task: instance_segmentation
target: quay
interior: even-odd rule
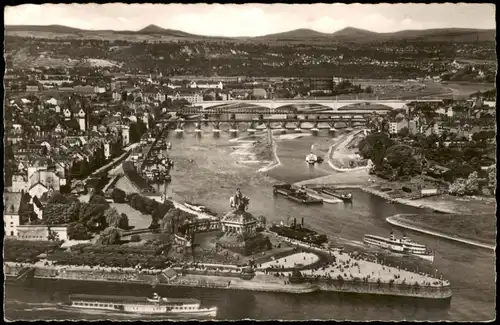
[[[8,279],[14,281],[22,273],[26,273],[27,268],[34,270],[29,276],[36,279],[54,279],[80,281],[94,281],[128,283],[136,283],[155,286],[180,286],[234,290],[244,290],[304,294],[321,291],[420,298],[444,301],[450,301],[452,294],[449,281],[437,279],[430,276],[383,265],[378,261],[363,260],[354,255],[335,249],[316,247],[282,237],[282,240],[307,249],[310,253],[298,253],[286,256],[258,265],[250,278],[244,277],[243,267],[234,265],[186,264],[161,270],[157,269],[138,270],[133,268],[101,267],[53,265],[46,261],[40,261],[35,264],[4,262],[4,271]],[[316,253],[327,254],[336,260],[326,265],[318,265],[319,258]],[[309,264],[302,266],[300,281],[294,281],[293,270],[309,258]]]

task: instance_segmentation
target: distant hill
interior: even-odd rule
[[[149,35],[158,35],[170,38],[203,39],[209,41],[227,40],[231,39],[236,40],[267,41],[273,40],[282,41],[298,41],[302,42],[315,41],[338,42],[365,43],[388,41],[396,41],[409,40],[433,42],[463,42],[486,41],[495,41],[496,34],[496,30],[467,29],[461,28],[432,29],[422,30],[405,30],[392,33],[378,33],[366,30],[350,27],[345,28],[333,33],[324,33],[308,29],[298,29],[286,32],[254,37],[233,37],[204,36],[192,34],[178,30],[169,29],[165,29],[155,25],[149,25],[138,31],[116,31],[108,30],[104,31],[84,30],[60,25],[38,26],[28,25],[24,26],[18,25],[5,26],[5,34],[24,36],[28,31],[30,36],[37,33],[50,33],[73,34],[79,38],[85,37],[85,33],[90,36],[104,32],[108,35],[118,34]]]
[[[330,34],[323,33],[319,32],[309,29],[297,29],[291,31],[267,35],[256,37],[258,39],[297,39],[318,38],[326,38],[330,36]]]
[[[85,30],[70,27],[59,25],[35,26],[37,25],[5,25],[5,32],[25,31],[38,32],[65,33],[75,33],[85,31]]]
[[[203,36],[196,35],[177,30],[167,29],[162,28],[156,25],[151,24],[144,28],[134,33],[141,34],[158,34],[175,37],[194,37],[198,38]]]

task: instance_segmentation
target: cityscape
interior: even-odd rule
[[[358,4],[258,5],[47,4],[10,6],[5,9],[4,138],[4,242],[5,320],[221,320],[488,321],[496,319],[496,51],[495,6],[486,4]]]

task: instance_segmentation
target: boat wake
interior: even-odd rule
[[[57,311],[61,310],[59,308],[54,306],[55,307],[42,307],[26,308],[22,310],[28,312],[46,311]]]

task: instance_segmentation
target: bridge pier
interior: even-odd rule
[[[317,135],[317,134],[319,131],[318,126],[318,122],[315,122],[312,128],[311,127],[311,132],[316,135]]]
[[[248,129],[247,130],[251,136],[252,135],[255,134],[256,130],[255,127],[255,123],[253,122],[251,122]]]
[[[282,128],[278,129],[278,132],[281,134],[285,134],[287,130],[286,128],[287,124],[287,122],[282,122],[281,127]]]
[[[232,136],[236,136],[238,131],[238,127],[237,123],[231,123],[230,126],[231,127],[229,131]]]
[[[335,135],[335,134],[337,130],[335,128],[335,122],[330,122],[328,123],[330,127],[329,132],[331,135]]]
[[[201,128],[201,124],[202,124],[200,120],[199,122],[195,123],[195,132],[199,134],[202,132]]]
[[[215,135],[219,135],[220,133],[220,122],[215,122],[213,123],[214,129],[212,130],[214,134]]]
[[[294,130],[294,131],[299,133],[302,132],[301,126],[301,122],[299,122],[301,121],[297,122],[297,125],[295,129]]]
[[[176,129],[175,131],[177,135],[183,134],[184,130],[183,129],[183,124],[184,123],[181,122],[177,123]]]

